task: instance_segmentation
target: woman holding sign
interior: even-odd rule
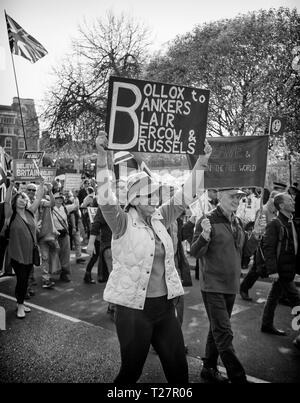
[[[151,343],[160,358],[168,383],[188,383],[188,369],[182,332],[175,314],[173,299],[184,294],[182,284],[175,267],[173,244],[167,229],[182,213],[187,205],[191,203],[197,191],[196,185],[201,183],[204,175],[203,166],[206,165],[212,149],[206,142],[204,155],[200,156],[190,176],[184,186],[166,203],[156,210],[159,200],[159,185],[144,172],[138,172],[128,177],[127,186],[127,205],[123,211],[112,191],[107,164],[107,152],[104,148],[107,144],[106,132],[100,132],[97,142],[98,156],[97,165],[98,202],[105,219],[112,231],[112,246],[113,268],[104,291],[104,300],[116,305],[116,326],[121,352],[121,367],[114,383],[134,383],[140,378]]]

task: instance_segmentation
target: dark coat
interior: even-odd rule
[[[200,282],[202,290],[208,292],[215,292],[229,294],[235,294],[239,292],[242,257],[251,256],[254,252],[258,245],[258,241],[254,237],[249,235],[244,229],[240,220],[235,216],[235,232],[233,232],[230,222],[224,214],[219,206],[205,215],[210,221],[212,229],[209,242],[201,236],[202,228],[201,223],[204,217],[197,221],[190,252],[193,257],[201,258],[201,263]]]
[[[278,218],[273,219],[266,227],[266,232],[263,239],[263,248],[266,264],[267,274],[279,273],[279,277],[287,281],[293,281],[296,273],[296,270],[300,263],[299,254],[299,230],[295,224],[298,238],[298,252],[296,257],[295,253],[292,229],[291,223],[285,215],[279,213]],[[280,238],[281,240],[281,244],[278,261],[277,258],[277,248]]]

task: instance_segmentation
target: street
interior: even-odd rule
[[[105,284],[88,285],[82,282],[86,264],[76,264],[74,254],[72,252],[72,282],[64,283],[58,280],[58,276],[53,276],[56,283],[55,287],[49,290],[41,288],[41,273],[35,268],[35,275],[37,280],[36,293],[27,303],[31,310],[22,321],[17,319],[15,313],[16,303],[14,297],[15,277],[5,277],[0,279],[0,306],[4,307],[6,312],[6,330],[0,330],[0,383],[18,382],[25,383],[39,382],[72,383],[94,382],[101,383],[112,382],[118,371],[120,360],[118,342],[114,324],[107,313],[107,303],[101,300]],[[244,301],[237,295],[231,322],[234,334],[234,346],[240,359],[246,370],[248,380],[255,383],[298,383],[300,378],[300,351],[291,343],[298,333],[292,329],[291,308],[282,305],[278,306],[275,317],[275,326],[287,331],[287,336],[282,337],[260,333],[260,320],[264,304],[270,285],[270,281],[258,281],[250,292],[254,302]],[[185,288],[185,305],[183,329],[185,343],[188,347],[188,357],[190,383],[203,383],[200,377],[201,359],[204,353],[208,323],[201,296],[199,284],[192,270],[193,286]],[[139,383],[162,383],[166,382],[158,357],[151,349]],[[96,280],[96,266],[92,275]],[[220,360],[220,371],[224,370]],[[192,266],[194,261],[189,257]]]

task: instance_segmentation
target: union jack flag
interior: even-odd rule
[[[32,63],[34,63],[44,56],[48,53],[46,49],[34,38],[30,35],[17,23],[9,16],[5,13],[6,20],[7,26],[10,49],[12,54],[18,55],[24,57]]]

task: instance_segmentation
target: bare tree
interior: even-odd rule
[[[107,88],[110,75],[136,78],[140,76],[144,64],[147,59],[147,53],[150,42],[150,32],[147,28],[124,15],[118,17],[109,11],[104,19],[97,18],[92,25],[85,21],[79,28],[79,37],[72,42],[72,54],[63,62],[62,66],[53,70],[58,80],[48,93],[45,103],[44,119],[48,122],[48,130],[52,137],[52,145],[55,138],[57,146],[61,146],[67,142],[72,143],[84,140],[90,141],[95,137],[96,128],[104,126],[106,113]]]

